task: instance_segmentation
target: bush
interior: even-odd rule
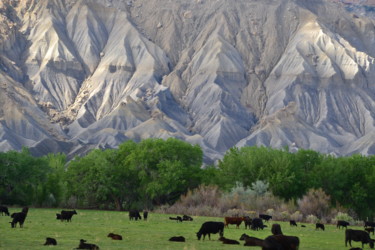
[[[319,220],[315,215],[311,214],[307,216],[306,219],[307,222],[312,223],[314,224],[319,222]]]
[[[298,211],[294,212],[291,216],[290,214],[290,219],[292,220],[296,220],[294,221],[299,222],[303,220],[303,213],[302,215],[300,211]]]
[[[346,213],[338,212],[337,214],[332,221],[332,223],[336,224],[338,220],[343,220],[348,222],[352,225],[356,224],[355,223],[355,220],[349,215]]]
[[[301,200],[298,200],[299,210],[305,215],[314,215],[320,218],[325,218],[330,212],[330,196],[326,195],[324,191],[321,189],[310,189],[307,194],[303,196]]]

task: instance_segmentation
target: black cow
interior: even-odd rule
[[[185,221],[193,221],[193,218],[187,215],[183,215],[182,220]]]
[[[259,217],[260,218],[268,222],[271,218],[272,220],[272,216],[264,214],[260,214]]]
[[[252,223],[252,219],[248,216],[244,216],[243,219],[244,217],[245,229],[249,228],[250,229]]]
[[[62,209],[61,214],[56,214],[57,219],[60,219],[61,221],[65,221],[64,220],[68,222],[71,222],[72,216],[75,214],[77,214],[76,210],[70,211],[63,210]]]
[[[362,250],[362,248],[357,247],[355,248],[351,248],[348,250]]]
[[[324,232],[325,228],[324,224],[320,223],[316,223],[316,230],[321,229],[322,229]]]
[[[296,226],[297,228],[297,224],[295,220],[290,220],[290,226]]]
[[[224,235],[224,223],[222,222],[217,222],[209,221],[203,223],[200,229],[197,233],[197,237],[199,241],[200,240],[202,235],[203,235],[203,241],[208,233],[209,240],[210,238],[210,234],[214,234],[219,233],[220,237]]]
[[[10,215],[7,207],[5,206],[0,206],[0,214],[2,215],[6,214],[4,215],[9,216]]]
[[[368,232],[370,234],[371,232],[374,236],[374,227],[371,227],[363,229]]]
[[[272,235],[267,237],[264,241],[263,245],[262,250],[296,250],[299,248],[299,244],[300,242],[298,237],[294,236],[289,236],[283,235],[279,234],[281,235]]]
[[[13,213],[11,216],[13,219],[11,223],[10,221],[12,229],[13,228],[15,228],[17,223],[19,223],[19,226],[22,227],[23,227],[24,222],[28,213],[29,208],[28,207],[24,207],[21,212],[17,213]]]
[[[261,218],[254,218],[253,220],[252,218],[251,229],[254,230],[259,231],[257,230],[261,229],[263,230],[265,226],[264,227],[263,222]]]
[[[337,223],[337,228],[341,229],[340,228],[342,227],[343,229],[345,227],[346,229],[348,225],[349,227],[350,223],[349,222],[342,220],[338,220]]]
[[[183,220],[181,216],[176,216],[178,217],[169,217],[170,220],[176,220],[178,222],[182,222]]]
[[[362,244],[362,249],[364,246],[364,244],[369,244],[370,248],[374,248],[374,240],[371,239],[368,232],[360,230],[346,229],[345,234],[345,245],[347,248],[347,242],[349,242],[350,247],[352,246],[351,243],[352,239],[354,241],[360,241]]]
[[[242,234],[240,238],[240,240],[244,240],[245,241],[244,246],[261,246],[262,248],[264,240],[257,238],[249,236],[245,234]]]
[[[225,244],[237,245],[241,244],[236,240],[230,239],[228,239],[222,236],[219,238],[219,241],[222,241],[224,245]]]
[[[132,220],[133,220],[133,219],[137,221],[138,219],[140,220],[142,219],[138,210],[130,210],[129,213],[129,219]]]
[[[375,222],[365,221],[365,223],[364,227],[375,227]]]
[[[271,230],[272,234],[275,235],[283,234],[281,228],[280,224],[273,224]]]
[[[143,213],[143,217],[145,221],[147,220],[148,216],[148,211],[144,211]]]
[[[44,244],[45,245],[57,245],[57,243],[56,239],[48,237],[47,236],[46,241]]]
[[[170,238],[169,241],[180,242],[185,242],[185,238],[182,236],[174,236]]]
[[[99,247],[98,246],[94,244],[86,243],[86,240],[81,239],[78,248],[75,249],[86,249],[95,250],[99,250]]]

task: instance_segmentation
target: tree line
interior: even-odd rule
[[[353,211],[361,218],[373,217],[373,209],[375,202],[375,157],[358,155],[339,157],[324,154],[310,150],[301,149],[291,154],[287,148],[277,149],[255,146],[230,149],[216,165],[203,168],[203,153],[200,147],[173,138],[165,139],[147,139],[140,142],[126,141],[116,149],[96,149],[83,156],[78,156],[69,162],[64,154],[51,154],[41,157],[33,157],[26,147],[20,152],[12,151],[0,153],[0,204],[15,205],[30,205],[44,207],[69,206],[87,208],[124,210],[124,209],[143,208],[151,208],[165,204],[172,204],[188,191],[196,188],[201,185],[216,185],[225,192],[239,185],[249,188],[258,181],[267,181],[269,190],[275,195],[287,201],[299,199],[311,189],[322,189],[331,199],[332,206],[342,206]]]

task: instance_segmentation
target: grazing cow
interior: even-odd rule
[[[182,217],[178,216],[176,217],[169,217],[170,220],[176,220],[178,222],[182,222],[183,221]]]
[[[261,218],[256,218],[252,219],[251,229],[254,230],[259,231],[257,230],[261,229],[263,230],[265,226],[264,227],[263,222]]]
[[[56,215],[58,219],[60,216],[60,220],[62,221],[66,220],[67,222],[71,222],[72,216],[75,214],[77,214],[76,210],[70,211],[62,210],[60,215],[59,217],[57,213]]]
[[[290,220],[290,226],[296,226],[297,228],[297,224],[295,220]]]
[[[78,248],[75,249],[86,249],[95,250],[99,250],[99,247],[98,246],[94,244],[86,243],[86,240],[81,239]]]
[[[365,223],[364,227],[375,227],[375,222],[365,221]]]
[[[238,227],[239,229],[239,226],[242,222],[244,219],[243,217],[226,217],[224,218],[225,222],[225,225],[228,229],[228,225],[231,224],[235,224],[237,229]]]
[[[264,240],[257,238],[249,236],[246,234],[242,234],[240,238],[240,240],[244,240],[245,241],[244,246],[261,246],[262,248]]]
[[[321,229],[322,229],[324,232],[325,228],[324,224],[320,223],[316,223],[316,230]]]
[[[260,218],[266,221],[267,223],[271,218],[272,220],[272,216],[264,214],[260,214],[259,217]]]
[[[197,237],[199,241],[200,240],[202,235],[203,235],[203,241],[208,233],[209,240],[210,238],[210,234],[214,234],[219,233],[220,236],[223,236],[224,232],[224,223],[222,222],[217,222],[209,221],[203,223],[200,229],[197,233]]]
[[[364,244],[369,244],[370,248],[374,248],[374,240],[371,239],[368,232],[360,230],[346,229],[345,232],[345,245],[347,248],[347,242],[349,242],[350,247],[352,246],[351,243],[352,239],[354,241],[360,241],[362,244],[362,249],[364,246]]]
[[[22,228],[27,215],[27,213],[21,212],[17,213],[13,213],[11,216],[11,218],[13,218],[12,222],[9,223],[11,223],[11,227],[14,228],[15,228],[17,223],[19,223],[19,226]]]
[[[184,220],[182,221],[193,221],[193,218],[192,217],[187,215],[183,215],[182,219]]]
[[[349,224],[350,226],[350,223],[346,221],[340,220],[338,220],[337,223],[337,228],[341,229],[340,228],[342,227],[343,229],[345,227],[346,229]]]
[[[142,219],[138,210],[130,210],[129,213],[129,219],[131,220],[135,219],[137,222],[138,218],[140,220]]]
[[[224,245],[225,244],[237,245],[241,244],[236,240],[230,239],[228,239],[222,236],[219,238],[219,241],[222,241]]]
[[[182,236],[174,236],[170,238],[169,241],[180,242],[185,242],[185,238]]]
[[[2,215],[6,214],[4,215],[9,216],[10,215],[7,207],[5,206],[0,206],[0,214]]]
[[[250,229],[252,223],[252,219],[248,216],[246,216],[244,217],[245,229],[249,228]]]
[[[271,230],[272,234],[274,235],[283,234],[281,228],[280,224],[273,224]]]
[[[122,240],[122,236],[117,234],[111,233],[110,233],[106,236],[112,238],[112,240]]]
[[[363,229],[368,232],[370,235],[371,231],[374,236],[374,227],[371,227]]]
[[[45,245],[57,245],[57,243],[56,239],[48,237],[47,236],[46,241],[44,244]]]
[[[264,241],[263,245],[262,250],[297,250],[299,247],[299,242],[300,244],[299,238],[295,236],[277,235],[272,235],[267,237]]]
[[[143,217],[145,221],[147,220],[148,216],[148,211],[144,211],[143,213]]]

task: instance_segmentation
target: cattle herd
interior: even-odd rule
[[[240,245],[240,241],[244,241],[244,246],[254,246],[261,247],[262,250],[298,250],[300,243],[298,236],[283,235],[280,224],[272,224],[271,231],[272,235],[270,235],[264,239],[261,239],[244,234],[240,236],[239,240],[231,239],[224,237],[224,229],[229,227],[229,225],[235,225],[237,229],[244,221],[245,229],[258,230],[262,230],[268,226],[263,223],[272,219],[272,216],[260,214],[258,218],[251,218],[247,216],[224,217],[224,222],[212,221],[204,222],[196,234],[198,240],[205,240],[207,235],[211,241],[211,234],[219,234],[218,240],[225,244],[236,245]],[[374,248],[374,241],[370,236],[371,232],[374,235],[375,222],[366,221],[364,225],[364,230],[356,230],[346,228],[351,225],[348,221],[338,220],[336,226],[337,229],[345,229],[345,247],[349,245],[351,250],[358,250],[364,248],[366,243],[370,248]],[[15,212],[11,214],[6,206],[0,206],[0,215],[5,216],[9,216],[13,219],[10,223],[12,228],[16,228],[18,223],[21,229],[22,228],[28,214],[28,207],[24,207],[20,212]],[[67,222],[71,222],[73,216],[78,214],[75,209],[72,211],[62,210],[61,213],[56,214],[56,219]],[[97,250],[100,248],[96,244],[88,243],[85,239],[80,239],[77,249],[90,249]],[[169,217],[170,220],[175,220],[178,222],[189,221],[193,221],[193,217],[186,215]],[[142,218],[139,211],[132,209],[129,213],[129,220],[141,220]],[[186,242],[185,236],[172,236],[168,241],[181,242]],[[50,246],[57,245],[56,239],[48,237],[43,245]],[[106,236],[114,240],[122,240],[122,236],[114,233],[110,233]],[[316,223],[315,230],[325,230],[325,226],[321,223]],[[362,244],[362,248],[352,248],[352,241],[359,242]],[[291,227],[298,227],[296,221],[290,219],[289,223]],[[143,219],[146,221],[148,217],[148,211],[143,211]],[[306,227],[304,224],[300,227]]]

